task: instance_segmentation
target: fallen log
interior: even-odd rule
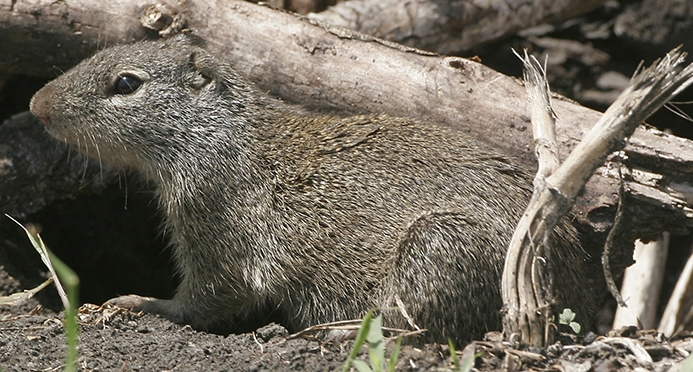
[[[534,166],[526,96],[521,82],[468,59],[441,56],[396,44],[346,29],[319,24],[307,18],[240,1],[191,0],[184,2],[145,3],[133,0],[122,0],[99,4],[87,1],[63,2],[16,0],[11,5],[0,5],[0,31],[3,35],[0,64],[0,74],[21,73],[54,77],[57,70],[65,70],[95,50],[112,44],[133,42],[145,38],[172,34],[187,27],[206,40],[210,50],[223,55],[243,74],[266,90],[288,101],[314,106],[361,112],[384,112],[392,115],[414,117],[429,123],[450,126],[480,138],[530,167]],[[631,227],[642,240],[653,239],[663,231],[682,232],[691,224],[693,213],[693,142],[641,125],[625,147],[625,181],[630,209],[636,211]],[[596,172],[573,210],[576,217],[595,231],[605,231],[610,225],[618,198],[618,163],[610,162]],[[564,158],[601,115],[560,96],[554,96],[560,158]],[[5,187],[8,167],[0,171],[0,193],[13,192]],[[23,177],[21,169],[13,169],[12,177]]]
[[[595,9],[607,1],[601,0],[543,0],[539,1],[497,0],[480,2],[470,1],[454,1],[444,2],[429,0],[410,1],[388,0],[352,0],[339,3],[322,12],[308,15],[309,18],[318,20],[410,46],[445,54],[459,53],[537,25],[556,23],[570,19]]]

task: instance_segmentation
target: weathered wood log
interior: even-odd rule
[[[245,2],[235,1],[194,0],[153,4],[134,0],[120,0],[96,5],[87,1],[63,2],[17,0],[0,4],[0,32],[3,36],[0,48],[0,74],[20,72],[53,76],[57,68],[64,70],[96,49],[116,43],[131,42],[160,33],[166,35],[187,26],[207,41],[209,49],[226,57],[239,71],[264,89],[289,101],[315,106],[365,112],[384,112],[392,115],[414,117],[429,123],[452,126],[480,138],[531,167],[534,163],[525,92],[519,80],[498,73],[476,62],[460,58],[433,55],[337,27],[317,27],[308,19]],[[642,238],[650,240],[662,231],[679,232],[691,225],[693,214],[693,196],[689,191],[693,182],[693,142],[641,126],[636,132],[625,150],[632,171],[626,178],[633,209],[648,213],[636,215],[643,220],[632,222]],[[618,182],[614,164],[607,163],[588,184],[574,212],[580,221],[599,231],[608,228],[618,197]],[[601,115],[562,97],[554,97],[554,108],[557,114],[557,135],[561,158],[565,156]]]
[[[410,46],[445,54],[458,53],[512,34],[523,29],[546,23],[557,23],[588,12],[605,3],[605,0],[546,0],[538,1],[498,0],[480,2],[470,1],[450,1],[444,2],[428,0],[409,1],[389,0],[352,0],[340,3],[322,12],[308,15],[309,18],[318,20]]]
[[[55,141],[45,130],[42,124],[27,111],[9,119],[0,126],[0,213],[5,213],[17,217],[39,210],[54,200],[77,196],[81,193],[105,188],[117,175],[113,172],[100,166],[98,162],[87,158],[79,153],[70,150],[67,145]]]

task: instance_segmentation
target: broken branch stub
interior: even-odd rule
[[[546,178],[539,174],[535,180],[535,188],[533,196],[515,231],[510,243],[502,278],[502,296],[505,307],[503,326],[506,337],[521,344],[539,347],[545,346],[551,339],[551,330],[548,326],[550,295],[554,292],[544,272],[543,257],[548,239],[559,220],[570,208],[579,192],[596,169],[603,164],[608,155],[624,147],[626,138],[630,136],[637,126],[675,95],[693,82],[693,64],[681,69],[686,54],[676,49],[643,71],[637,71],[629,86],[608,109],[580,143],[554,172]],[[536,63],[532,63],[526,58],[524,67],[542,68]],[[533,103],[547,108],[548,103]],[[526,79],[526,84],[530,84],[533,79]],[[534,123],[540,116],[531,118]]]

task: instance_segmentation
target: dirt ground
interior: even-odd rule
[[[103,313],[82,310],[78,370],[87,371],[341,371],[354,341],[326,341],[320,338],[290,338],[286,329],[274,323],[259,328],[253,332],[223,336],[194,330],[151,315],[116,314],[106,321],[102,317]],[[589,334],[579,342],[567,337],[544,350],[517,350],[506,347],[498,333],[489,334],[485,340],[473,342],[457,353],[460,360],[476,354],[475,369],[481,371],[501,370],[510,371],[524,370],[549,371],[691,371],[692,363],[685,370],[681,366],[685,354],[693,353],[693,337],[679,337],[669,340],[653,331],[641,332],[632,327],[600,336]],[[6,371],[58,371],[64,368],[65,338],[60,314],[41,308],[34,299],[20,307],[0,312],[0,365]],[[403,345],[399,355],[396,371],[452,371],[454,367],[447,345],[428,344],[418,347]],[[12,283],[12,279],[5,276],[2,283]],[[390,341],[387,348],[389,354],[394,342]],[[367,359],[363,351],[358,359]]]
[[[328,371],[341,370],[354,341],[330,341],[323,338],[290,338],[287,330],[273,322],[272,314],[262,314],[255,322],[238,326],[237,332],[227,336],[202,332],[151,315],[117,314],[105,319],[88,305],[81,313],[79,370],[90,371]],[[170,297],[176,285],[168,250],[157,229],[159,221],[146,186],[126,180],[97,195],[84,195],[74,200],[59,201],[23,219],[43,226],[42,235],[48,245],[81,276],[81,303],[100,303],[119,294],[135,293],[163,298]],[[640,3],[632,2],[611,2],[586,16],[557,25],[527,30],[519,35],[461,54],[466,57],[479,56],[484,64],[507,74],[521,76],[521,65],[511,51],[526,48],[536,56],[549,55],[548,71],[552,89],[591,107],[602,110],[613,100],[642,59],[648,64],[677,40],[644,40],[631,34],[616,36],[613,30],[615,20],[633,9],[626,6]],[[655,332],[642,332],[632,328],[608,332],[614,305],[608,299],[592,327],[596,331],[576,340],[567,336],[545,350],[514,350],[506,348],[497,334],[489,334],[486,339],[458,349],[459,359],[478,353],[475,364],[477,370],[598,371],[678,371],[682,360],[693,351],[693,338],[684,333],[669,340]],[[53,371],[62,369],[66,346],[58,299],[51,286],[20,306],[0,306],[0,371]],[[45,270],[21,230],[10,222],[0,218],[0,292],[2,296],[35,287],[46,278]],[[404,345],[396,367],[402,371],[446,371],[454,368],[447,344]],[[27,108],[28,97],[46,81],[17,76],[0,93],[0,120]],[[684,235],[673,240],[662,297],[668,296],[690,251],[691,239]],[[649,122],[682,136],[693,138],[690,124],[667,112],[655,114]],[[688,91],[679,100],[690,100]]]

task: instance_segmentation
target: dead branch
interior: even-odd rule
[[[556,171],[542,182],[542,175],[538,175],[533,196],[512,237],[506,259],[502,280],[502,296],[506,311],[503,321],[504,331],[507,337],[514,340],[517,335],[520,343],[544,348],[551,338],[544,333],[551,314],[549,308],[551,288],[546,287],[542,256],[554,228],[562,216],[569,210],[575,198],[596,169],[604,162],[608,155],[624,147],[626,137],[631,135],[637,126],[675,95],[693,83],[693,64],[681,69],[686,54],[675,49],[649,68],[637,73],[630,85],[611,106]],[[528,58],[525,62],[526,70],[533,66],[535,76],[540,75],[538,63],[531,63]],[[526,84],[537,84],[537,79],[526,79]],[[544,107],[549,106],[541,102]]]
[[[656,241],[648,243],[636,241],[635,254],[635,264],[627,268],[624,274],[621,292],[628,306],[624,307],[617,307],[612,329],[619,329],[625,326],[637,325],[641,329],[653,329],[656,325],[655,321],[661,287],[665,272],[669,241],[669,234],[664,232],[662,238]]]
[[[519,336],[522,343],[545,346],[550,342],[546,324],[550,314],[550,299],[552,288],[541,264],[537,264],[537,260],[544,260],[550,235],[555,223],[551,226],[546,234],[536,236],[541,240],[533,240],[532,229],[537,222],[529,218],[528,214],[542,196],[543,191],[547,188],[546,181],[560,165],[557,150],[555,134],[555,115],[551,104],[549,87],[545,70],[535,58],[528,55],[526,50],[523,57],[514,52],[522,61],[524,66],[523,73],[527,95],[529,99],[532,123],[532,130],[535,140],[535,149],[539,166],[534,182],[533,196],[526,211],[517,226],[506,257],[502,285],[502,293],[505,306],[504,326],[506,337],[515,341],[515,335]]]
[[[666,335],[671,337],[683,331],[692,329],[693,325],[693,254],[688,259],[686,264],[677,282],[673,292],[668,302],[661,319],[658,330]]]

